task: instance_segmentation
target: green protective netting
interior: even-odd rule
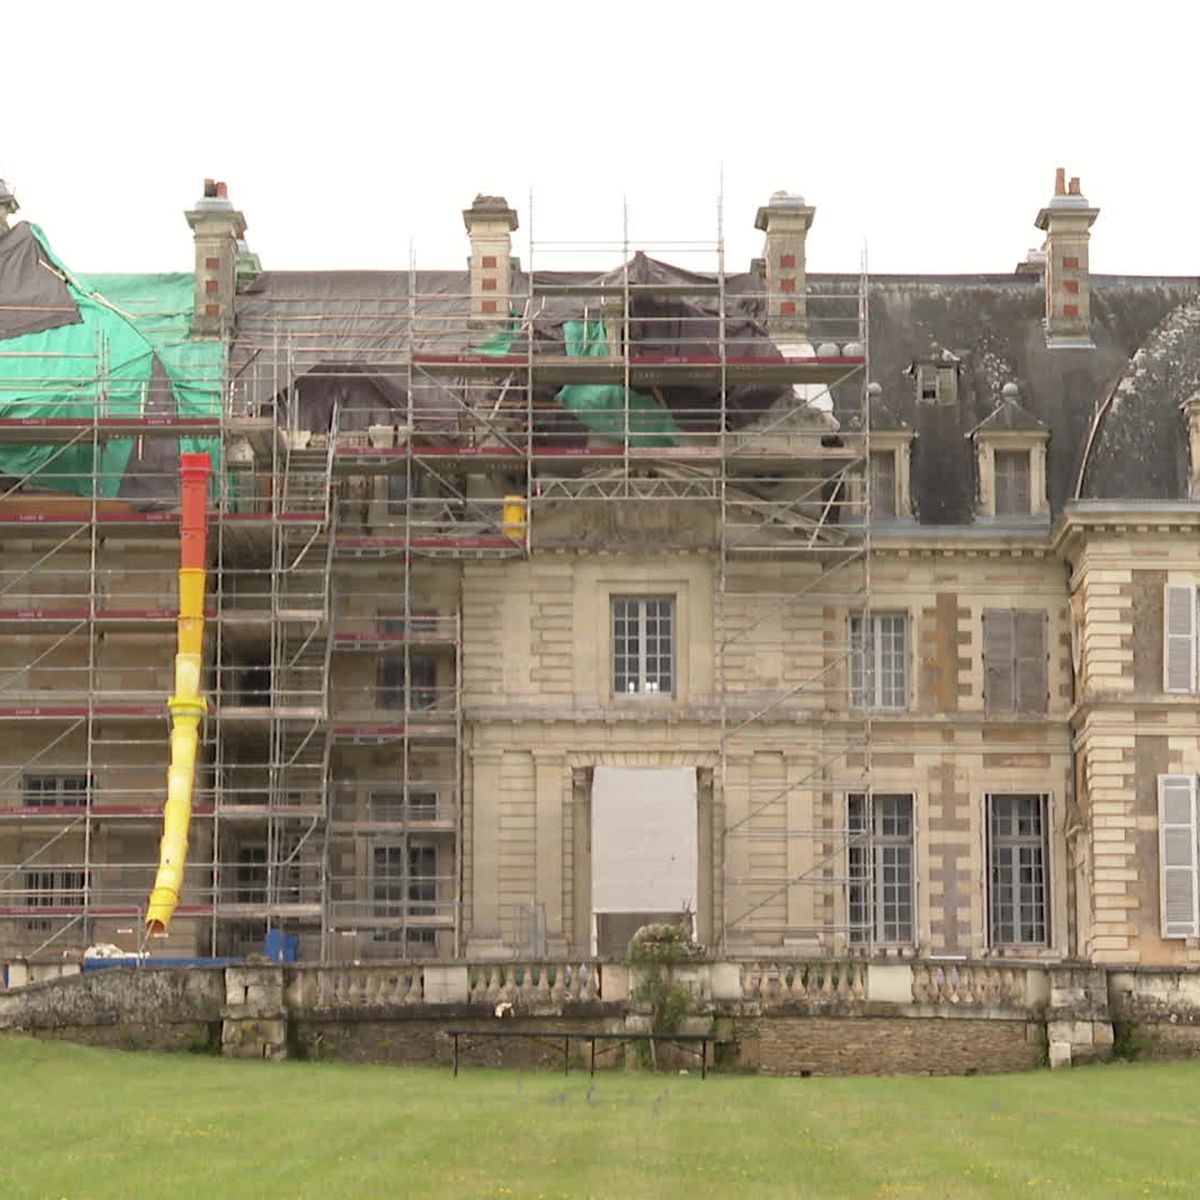
[[[168,376],[178,416],[205,417],[219,413],[225,348],[221,341],[193,342],[189,337],[193,308],[194,282],[192,274],[75,276],[56,258],[40,228],[31,227],[48,258],[62,272],[82,322],[0,341],[0,417],[15,419],[134,417],[145,415],[156,354]],[[96,446],[87,435],[71,445],[0,445],[0,474],[33,477],[40,486],[90,497],[107,498],[117,496],[134,444],[134,438],[105,439]],[[181,452],[208,452],[216,472],[220,462],[220,440],[214,437],[179,438]]]
[[[672,416],[651,397],[619,385],[580,384],[563,386],[555,398],[568,409],[591,431],[620,442],[624,441],[628,432],[628,444],[636,448],[675,446],[680,432]],[[568,357],[609,357],[609,345],[603,320],[580,320],[564,322],[564,341]]]

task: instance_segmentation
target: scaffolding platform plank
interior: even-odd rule
[[[866,366],[863,356],[785,358],[649,355],[598,357],[536,354],[532,355],[415,354],[413,365],[426,373],[487,379],[526,371],[538,382],[564,385],[589,383],[620,384],[627,380],[635,386],[714,385],[722,378],[729,384],[765,382],[826,385],[843,380]]]
[[[181,437],[219,437],[222,430],[220,417],[184,418],[169,416],[146,417],[98,417],[94,418],[54,417],[0,418],[0,444],[21,445],[43,445],[68,444],[77,440],[128,438],[158,435]]]

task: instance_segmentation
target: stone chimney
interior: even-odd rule
[[[0,231],[7,229],[8,217],[16,213],[20,207],[15,197],[4,180],[0,177]]]
[[[517,214],[503,197],[477,195],[471,207],[462,212],[471,245],[469,264],[470,282],[471,319],[473,323],[489,324],[508,322],[511,306],[512,276],[512,251],[511,234],[518,226]]]
[[[204,182],[203,195],[185,215],[194,235],[195,251],[195,295],[192,331],[196,336],[220,337],[231,333],[234,322],[234,301],[240,244],[247,227],[243,214],[235,210],[228,197],[226,183],[209,179]]]
[[[806,300],[806,272],[805,257],[806,237],[816,210],[806,205],[802,196],[781,191],[773,194],[768,204],[758,209],[754,226],[766,233],[764,254],[768,309],[768,331],[777,343],[803,343],[809,340]]]
[[[1066,183],[1064,168],[1056,171],[1055,192],[1048,205],[1039,211],[1036,226],[1045,232],[1045,326],[1047,345],[1052,348],[1091,348],[1090,297],[1088,247],[1090,236],[1089,231],[1100,210],[1090,207],[1081,192],[1078,176]]]

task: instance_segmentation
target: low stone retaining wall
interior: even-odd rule
[[[688,1030],[721,1034],[720,1067],[776,1074],[964,1073],[1065,1065],[1118,1052],[1158,1057],[1200,1056],[1200,972],[1109,970],[1079,966],[905,962],[755,960],[688,963],[676,969],[675,981],[693,994]],[[493,1029],[510,1020],[512,1030],[630,1032],[647,1029],[645,1012],[629,998],[639,981],[625,965],[568,962],[400,963],[351,966],[263,965],[198,968],[114,968],[0,991],[0,1027],[105,1046],[170,1050],[219,1047],[230,1058],[330,1057],[352,1061],[435,1065],[450,1062],[445,1027]],[[561,1067],[561,1048],[516,1038],[463,1040],[459,1052],[463,1064]],[[601,1065],[623,1065],[631,1053],[602,1054]]]

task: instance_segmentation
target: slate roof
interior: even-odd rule
[[[1092,349],[1048,349],[1045,338],[1043,284],[1036,275],[962,276],[875,276],[869,281],[871,378],[883,389],[872,400],[872,424],[879,429],[912,429],[915,433],[911,479],[917,521],[923,525],[966,525],[974,522],[975,452],[967,434],[988,421],[1048,430],[1047,483],[1053,517],[1073,498],[1181,499],[1187,495],[1187,437],[1179,403],[1200,389],[1200,277],[1091,276]],[[340,343],[355,362],[368,363],[403,334],[407,319],[408,275],[400,272],[266,272],[239,295],[239,326],[261,332],[303,320],[309,311],[327,315],[320,354],[327,359],[331,343]],[[953,406],[919,401],[910,367],[934,342],[959,360],[957,401]],[[452,309],[469,287],[467,272],[418,272],[417,291],[440,294],[439,308]],[[727,294],[744,308],[746,295],[761,289],[761,279],[749,274],[727,276]],[[826,295],[844,289],[849,301],[858,287],[858,276],[811,274]],[[859,403],[851,386],[835,394],[835,411],[845,420]],[[376,316],[369,337],[352,330],[352,312],[364,306]],[[1005,383],[1019,385],[1018,405],[996,405]],[[235,342],[232,357],[235,366],[250,356],[249,344]]]

